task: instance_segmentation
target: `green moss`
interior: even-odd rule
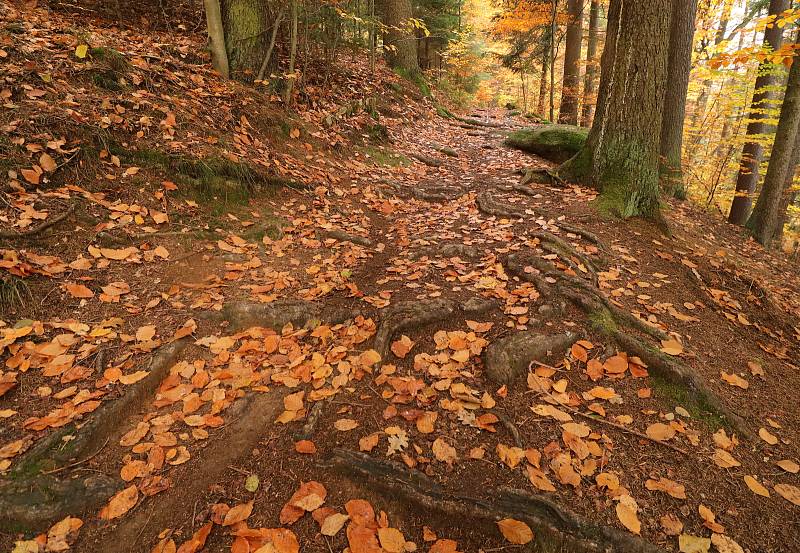
[[[400,68],[395,68],[394,71],[403,78],[415,84],[422,96],[426,98],[431,98],[432,96],[430,86],[425,79],[422,73],[418,71],[410,71]]]
[[[603,308],[589,314],[588,318],[591,326],[594,330],[602,333],[608,336],[612,335],[617,329],[617,325],[612,314],[608,309]]]
[[[557,163],[563,163],[579,153],[584,147],[588,134],[588,129],[567,125],[547,125],[539,127],[524,129],[512,132],[505,141],[506,145],[537,155]]]
[[[89,49],[89,54],[93,59],[100,60],[106,63],[112,70],[121,72],[129,69],[130,65],[128,61],[122,53],[112,48],[99,47]]]
[[[703,395],[690,390],[684,385],[651,375],[649,382],[656,396],[666,400],[671,404],[682,407],[687,410],[693,419],[700,422],[713,432],[722,427],[729,431],[734,430],[725,418],[720,416]]]
[[[441,105],[437,105],[436,107],[436,111],[439,116],[443,118],[449,119],[453,119],[454,115],[447,109]]]
[[[403,155],[390,150],[375,148],[362,148],[361,150],[363,154],[367,156],[377,165],[389,167],[405,167],[411,165],[412,161],[410,159]]]

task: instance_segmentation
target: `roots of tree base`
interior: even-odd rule
[[[535,538],[526,550],[534,550],[543,552],[598,553],[663,553],[663,550],[638,537],[613,528],[594,524],[558,504],[547,497],[504,488],[494,491],[491,500],[451,493],[423,474],[394,462],[377,460],[364,454],[337,448],[323,465],[345,475],[372,491],[376,489],[393,498],[411,504],[413,511],[422,508],[441,513],[466,524],[493,523],[505,518],[512,518],[526,522],[532,528]]]

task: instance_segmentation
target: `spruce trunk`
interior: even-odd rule
[[[225,34],[225,41],[231,76],[240,80],[250,80],[256,76],[264,59],[268,47],[267,16],[266,3],[260,0],[222,0],[222,17]]]
[[[402,70],[410,74],[418,73],[419,67],[417,49],[417,37],[410,23],[413,16],[413,8],[410,0],[382,0],[382,11],[383,21],[387,28],[385,39],[386,46],[385,55],[388,63],[391,67]]]
[[[584,148],[573,158],[559,168],[559,176],[594,186],[601,191],[606,207],[623,217],[640,216],[659,217],[659,153],[667,71],[672,2],[668,0],[650,0],[646,2],[632,2],[628,0],[610,0],[606,44],[601,61],[601,77],[596,115]]]

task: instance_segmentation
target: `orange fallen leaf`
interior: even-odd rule
[[[138,489],[135,485],[131,485],[113,496],[105,507],[99,513],[100,518],[107,520],[111,520],[120,517],[126,513],[137,503],[139,495]]]
[[[526,544],[532,541],[533,537],[533,533],[530,527],[524,522],[509,518],[505,518],[497,522],[499,528],[506,540],[513,544],[522,545]]]

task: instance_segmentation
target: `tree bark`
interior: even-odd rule
[[[568,14],[570,19],[567,27],[561,102],[559,113],[559,123],[577,125],[578,121],[578,114],[580,89],[580,58],[582,39],[583,0],[568,0]]]
[[[291,0],[291,25],[290,52],[288,72],[285,84],[283,99],[284,104],[288,106],[291,102],[294,85],[296,78],[294,74],[297,54],[298,38],[298,25],[299,21],[298,6],[298,0]]]
[[[776,134],[765,179],[755,207],[747,223],[748,228],[758,242],[767,247],[771,245],[776,234],[778,224],[781,219],[780,211],[784,197],[788,192],[786,185],[794,174],[795,169],[794,148],[800,126],[800,64],[796,59],[791,68]],[[800,45],[800,30],[795,42]]]
[[[691,67],[692,48],[695,29],[695,22],[698,0],[674,0],[670,38],[668,69],[660,145],[661,161],[661,173],[666,191],[677,197],[685,197],[682,170],[682,150],[686,103]]]
[[[229,78],[229,69],[228,58],[225,43],[225,32],[223,26],[221,10],[219,0],[204,0],[204,4],[209,38],[209,47],[212,57],[212,64],[215,70],[225,79]]]
[[[749,115],[750,122],[745,133],[750,139],[744,144],[737,178],[735,195],[731,207],[728,220],[731,224],[744,225],[752,207],[752,196],[759,179],[759,168],[763,154],[763,147],[755,137],[769,133],[771,128],[764,120],[768,109],[774,98],[771,88],[777,83],[771,64],[766,61],[760,63]],[[771,51],[777,50],[782,45],[782,28],[774,25],[764,31],[763,49]],[[770,0],[769,15],[777,15],[790,8],[790,0]]]
[[[268,46],[267,41],[267,16],[266,3],[260,0],[222,0],[221,5],[226,48],[229,62],[231,76],[241,80],[252,79],[257,73],[264,58]]]
[[[597,71],[596,62],[599,29],[600,11],[600,4],[598,0],[592,0],[590,10],[590,15],[585,73],[584,78],[584,89],[582,105],[581,122],[581,126],[588,128],[591,124],[594,112],[594,104],[595,86]]]
[[[383,21],[387,28],[385,39],[386,47],[385,56],[390,67],[403,70],[409,73],[417,73],[419,69],[417,50],[417,41],[416,34],[410,26],[410,21],[413,17],[413,8],[410,0],[381,0]]]
[[[559,176],[594,186],[600,190],[606,207],[624,218],[639,215],[657,218],[659,214],[659,151],[667,72],[672,6],[671,0],[649,0],[643,3],[627,0],[610,0],[606,44],[601,61],[601,77],[596,115],[584,148],[574,157],[559,168]]]
[[[545,51],[542,57],[542,69],[539,87],[539,94],[537,104],[537,114],[540,118],[544,116],[545,105],[547,94],[547,86],[549,66],[549,51]]]

